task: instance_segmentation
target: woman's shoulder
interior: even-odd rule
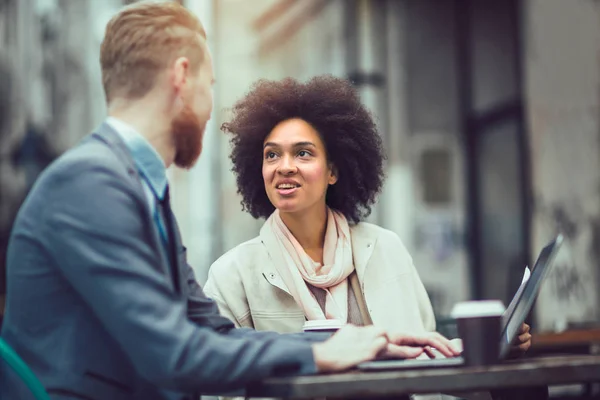
[[[351,234],[354,245],[359,245],[364,242],[375,243],[375,249],[388,251],[390,249],[399,254],[410,257],[410,256],[403,242],[397,233],[393,231],[371,223],[361,222],[351,227]]]
[[[233,272],[243,266],[245,270],[250,266],[258,264],[253,261],[265,251],[259,237],[254,238],[242,243],[229,250],[220,257],[211,265],[210,270],[211,274],[228,274]]]
[[[359,237],[370,238],[378,240],[389,241],[397,243],[402,243],[400,237],[394,232],[390,230],[374,224],[366,222],[360,222],[350,227],[353,238]]]

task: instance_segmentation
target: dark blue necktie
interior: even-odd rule
[[[157,206],[155,212],[155,222],[156,222],[162,239],[168,254],[169,258],[170,269],[171,275],[175,289],[178,293],[180,290],[180,286],[178,276],[177,252],[174,231],[174,217],[171,209],[170,200],[169,186],[167,185],[164,196],[162,201],[157,199]]]

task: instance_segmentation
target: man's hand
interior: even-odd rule
[[[346,325],[337,332],[327,341],[313,345],[313,352],[316,365],[319,372],[333,372],[346,370],[362,362],[369,361],[375,358],[381,353],[385,351],[388,344],[388,339],[385,330],[374,326],[358,327],[350,325]]]
[[[413,358],[419,356],[424,350],[431,358],[436,358],[432,349],[439,351],[443,356],[450,357],[457,356],[462,352],[446,338],[437,332],[427,332],[419,334],[407,334],[397,333],[388,335],[390,344],[396,346],[388,346],[388,353],[385,355],[389,356],[397,354],[397,357],[408,358]],[[415,349],[422,349],[421,352]],[[403,357],[403,352],[407,354]]]
[[[530,327],[527,323],[523,323],[520,328],[518,335],[514,340],[512,344],[511,352],[511,356],[516,357],[522,355],[530,349],[531,345],[531,340],[532,336],[530,333]]]

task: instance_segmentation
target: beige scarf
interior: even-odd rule
[[[348,317],[348,288],[347,278],[354,270],[349,224],[342,214],[327,208],[328,217],[324,243],[323,266],[311,259],[283,222],[277,209],[264,224],[271,229],[279,245],[279,249],[285,261],[285,265],[276,265],[277,270],[296,301],[303,310],[308,320],[338,319],[346,322]],[[324,313],[306,283],[326,290],[326,304]]]

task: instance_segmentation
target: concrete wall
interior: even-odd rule
[[[532,253],[536,254],[558,229],[566,235],[567,243],[560,255],[554,270],[544,286],[537,305],[538,324],[541,330],[564,328],[568,323],[599,320],[598,280],[600,257],[600,69],[600,2],[593,0],[564,1],[560,0],[528,0],[525,10],[525,84],[531,154],[534,203]]]
[[[383,225],[399,234],[413,257],[414,262],[427,289],[437,315],[448,315],[454,303],[470,298],[470,284],[468,274],[468,261],[464,237],[466,224],[465,214],[464,157],[459,119],[457,55],[454,10],[451,3],[425,0],[417,1],[389,2],[391,20],[388,26],[392,35],[388,38],[390,49],[387,54],[397,51],[395,63],[389,63],[388,74],[390,78],[402,71],[403,87],[394,85],[388,88],[390,99],[401,98],[401,102],[391,103],[389,112],[392,123],[389,135],[393,142],[389,149],[391,162],[388,168],[387,189],[394,193],[384,192],[387,213]],[[434,204],[425,201],[426,184],[423,173],[425,167],[423,155],[429,152],[446,153],[449,157],[448,174],[443,179],[448,181],[449,201]]]

